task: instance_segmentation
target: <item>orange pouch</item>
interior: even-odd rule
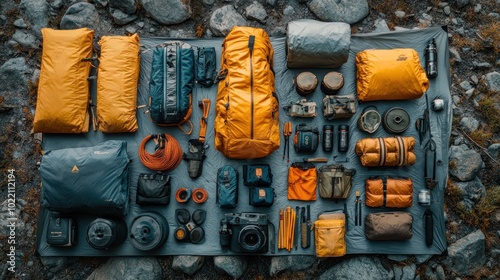
[[[404,208],[412,207],[413,189],[413,184],[411,178],[389,178],[385,179],[376,177],[365,179],[365,202],[367,206],[372,207]]]
[[[294,163],[290,166],[288,176],[288,200],[316,201],[317,176],[316,171],[316,167],[312,163],[308,162],[301,162],[299,163]]]

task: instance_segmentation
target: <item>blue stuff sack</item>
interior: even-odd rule
[[[249,204],[255,207],[269,207],[273,205],[275,193],[274,194],[274,189],[271,187],[256,187],[252,186],[251,188],[250,186],[249,200]]]
[[[216,201],[220,208],[235,208],[237,204],[238,198],[238,179],[239,175],[237,170],[230,166],[226,165],[218,169],[217,178]]]
[[[243,173],[244,185],[249,186],[270,186],[272,183],[272,179],[273,175],[272,175],[270,166],[267,164],[254,164],[250,165],[243,165]]]

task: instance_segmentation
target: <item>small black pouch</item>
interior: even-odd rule
[[[198,54],[196,62],[196,81],[204,87],[209,87],[213,85],[215,79],[217,74],[216,67],[216,53],[214,47],[203,47],[198,49]]]
[[[251,188],[250,186],[249,199],[249,204],[256,207],[269,207],[273,205],[275,193],[274,194],[274,189],[271,187],[256,187],[252,186]]]
[[[47,235],[46,240],[48,245],[52,246],[67,247],[73,246],[75,243],[75,224],[72,218],[65,217],[61,217],[56,215],[52,215],[49,220],[47,227]]]
[[[272,179],[273,175],[272,175],[270,166],[267,164],[254,164],[250,165],[243,165],[243,173],[244,185],[249,186],[270,186],[272,183]]]
[[[171,187],[170,182],[170,176],[160,173],[153,174],[149,174],[141,173],[139,176],[137,191],[136,203],[143,205],[151,204],[168,205],[170,200]]]
[[[217,179],[217,186],[216,193],[217,191],[216,201],[220,208],[235,208],[237,204],[238,198],[238,171],[232,167],[228,165],[218,168]]]

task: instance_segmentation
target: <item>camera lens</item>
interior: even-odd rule
[[[241,247],[243,251],[248,252],[256,252],[260,250],[264,246],[267,241],[264,232],[259,226],[251,225],[246,226],[240,231],[238,240]]]

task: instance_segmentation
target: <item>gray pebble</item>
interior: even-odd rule
[[[129,27],[126,28],[125,31],[130,34],[133,34],[137,32],[137,29],[134,27],[129,26]]]
[[[399,18],[402,18],[407,14],[403,11],[399,10],[394,12],[395,16]]]
[[[474,75],[470,77],[471,81],[476,85],[477,85],[479,81],[476,75]]]
[[[451,10],[450,6],[446,6],[443,8],[443,12],[448,16],[451,14]]]

